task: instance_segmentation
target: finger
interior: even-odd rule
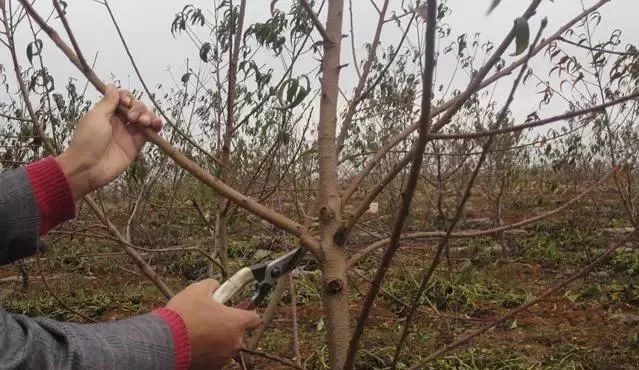
[[[134,101],[131,107],[127,115],[128,122],[137,123],[140,118],[147,110],[145,106],[142,102],[138,101]]]
[[[243,316],[244,324],[245,329],[255,329],[259,327],[262,323],[262,321],[259,315],[254,311],[241,311],[243,312]]]
[[[143,113],[139,118],[137,123],[138,123],[144,126],[151,126],[152,120],[152,116],[148,113]]]
[[[119,95],[120,99],[120,103],[129,108],[130,108],[134,100],[134,96],[133,95],[130,91],[126,90],[120,90]]]
[[[205,279],[194,284],[199,288],[197,289],[202,289],[208,293],[212,293],[220,287],[220,285],[218,281],[214,279]]]
[[[161,118],[157,117],[153,120],[152,124],[152,128],[157,132],[161,131],[163,124],[163,122]]]
[[[107,86],[104,96],[95,106],[94,111],[98,112],[101,114],[108,116],[112,115],[115,111],[118,105],[120,98],[118,88],[111,84]]]

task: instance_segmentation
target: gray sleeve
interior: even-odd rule
[[[28,181],[25,169],[16,169],[0,172],[0,265],[6,264],[33,254],[42,246],[38,238],[39,222],[39,211],[38,206]]]
[[[30,318],[22,315],[11,314],[0,309],[0,369],[36,369],[40,370],[67,369],[172,369],[174,365],[174,344],[171,330],[164,319],[153,314],[144,315],[117,322],[87,325],[55,322],[51,320]],[[0,173],[0,265],[8,263],[35,253],[41,246],[38,235],[40,216],[38,206],[29,184],[25,169],[17,169]]]
[[[84,325],[80,324],[61,323],[44,319],[34,319],[21,315],[13,315],[0,311],[0,369],[39,369],[43,370],[74,369],[129,369],[150,370],[174,369],[174,348],[170,329],[163,319],[152,314],[145,315],[126,320],[110,323]]]

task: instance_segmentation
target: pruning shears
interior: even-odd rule
[[[224,304],[247,284],[251,282],[255,282],[256,286],[253,296],[235,307],[247,310],[253,310],[264,300],[280,278],[290,272],[301,262],[306,250],[302,247],[298,247],[292,251],[276,259],[269,261],[256,264],[249,267],[244,267],[238,271],[214,292],[212,298],[220,304]]]

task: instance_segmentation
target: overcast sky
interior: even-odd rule
[[[213,9],[212,0],[177,1],[173,0],[111,0],[110,2],[126,38],[148,83],[153,86],[158,83],[170,85],[169,68],[178,79],[184,72],[187,58],[198,63],[198,51],[186,37],[173,38],[169,28],[175,14],[186,4],[192,4],[207,9]],[[91,0],[67,0],[69,19],[88,60],[99,52],[96,70],[103,79],[110,80],[112,75],[121,81],[123,86],[133,88],[140,87],[107,14],[103,6]],[[490,15],[486,17],[486,11],[491,0],[448,0],[453,13],[446,21],[452,26],[452,40],[459,34],[481,32],[484,40],[499,42],[512,25],[513,19],[522,13],[531,1],[524,0],[503,0],[501,5]],[[613,29],[621,29],[624,42],[639,43],[639,22],[635,19],[639,11],[639,0],[613,0],[602,8],[603,21],[597,35],[605,39]],[[538,14],[548,17],[549,23],[547,34],[554,32],[560,25],[580,12],[582,7],[582,0],[544,0]],[[358,45],[371,41],[376,21],[376,13],[368,0],[353,0],[356,41]],[[75,70],[51,44],[46,40],[44,52],[46,63],[56,78],[58,86],[70,76],[79,76]],[[265,21],[269,16],[269,0],[248,0],[247,22]],[[530,91],[524,91],[512,109],[523,114],[533,111],[539,99]],[[342,72],[342,88],[349,93],[357,79],[352,64]],[[400,32],[393,24],[388,24],[381,43],[387,46],[397,41]],[[31,37],[24,26],[18,36],[20,56],[24,64],[28,64],[24,50]],[[452,67],[441,63],[438,67],[438,74],[442,79],[451,73]],[[345,40],[343,58],[345,62],[351,62],[350,41]],[[45,13],[50,9],[50,1],[38,0],[35,7]],[[7,53],[0,53],[0,63],[11,68]],[[402,1],[391,0],[391,8],[399,11]],[[317,64],[311,60],[299,68],[310,70]],[[276,4],[283,9],[288,9],[290,1],[281,0]],[[542,18],[537,16],[531,23],[534,32]],[[349,30],[348,17],[345,17],[344,34]],[[586,8],[596,1],[584,0]],[[373,0],[380,5],[382,0]]]

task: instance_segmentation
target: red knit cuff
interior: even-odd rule
[[[171,309],[165,308],[160,308],[153,311],[152,313],[164,319],[168,325],[171,331],[173,339],[175,350],[174,368],[177,370],[185,370],[189,368],[191,361],[191,351],[187,329],[180,315]]]
[[[40,224],[39,235],[42,236],[50,230],[63,222],[75,217],[75,204],[73,198],[72,192],[65,176],[54,157],[50,156],[47,158],[31,164],[26,167],[26,170],[29,181],[40,211]]]

